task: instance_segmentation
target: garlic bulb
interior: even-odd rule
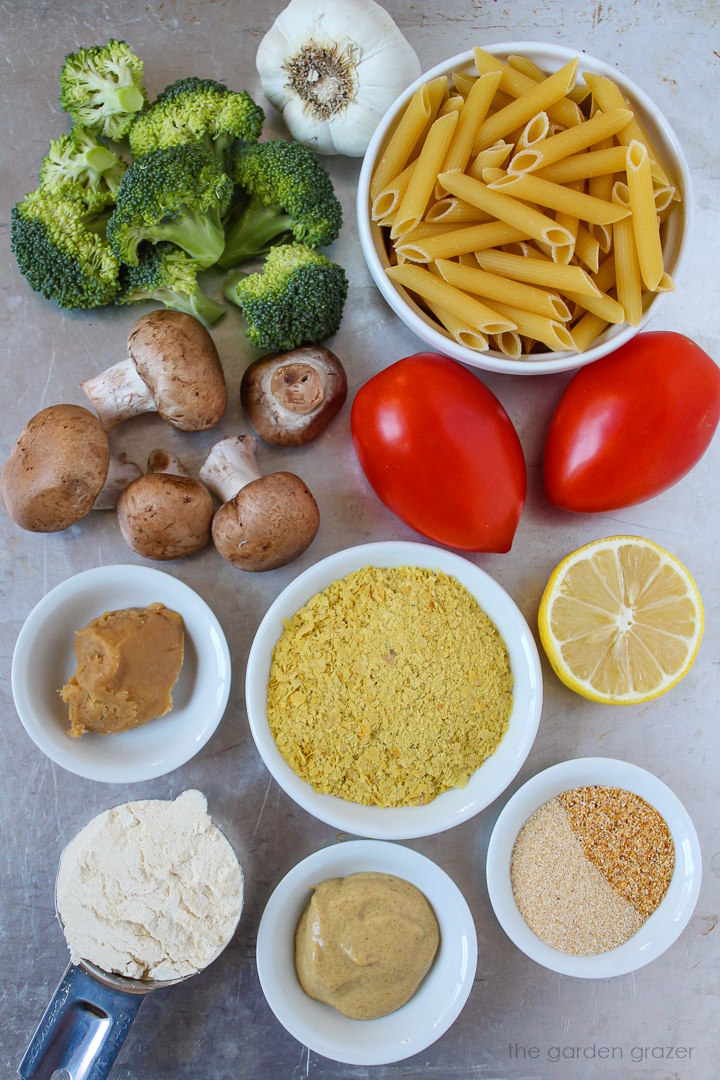
[[[262,40],[257,53],[256,62],[266,98],[283,113],[284,121],[294,138],[323,154],[362,156],[379,121],[397,96],[421,74],[417,55],[386,11],[372,0],[291,0]]]

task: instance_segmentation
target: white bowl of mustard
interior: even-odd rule
[[[443,870],[421,854],[400,845],[371,841],[354,841],[331,845],[300,862],[280,881],[267,904],[259,926],[257,942],[257,968],[263,992],[275,1016],[291,1035],[315,1052],[337,1062],[366,1066],[382,1065],[404,1059],[422,1051],[442,1036],[459,1016],[472,988],[477,964],[477,939],[472,915],[460,890]],[[330,878],[343,878],[366,871],[393,875],[413,884],[431,905],[439,925],[440,943],[432,966],[412,997],[400,1009],[374,1020],[354,1020],[305,994],[295,972],[295,932],[300,919],[311,898],[313,887]]]
[[[487,574],[462,556],[430,545],[401,541],[387,541],[348,548],[325,558],[298,576],[276,599],[260,624],[249,654],[246,676],[246,703],[249,723],[258,751],[272,775],[287,794],[312,815],[344,832],[383,840],[410,839],[434,834],[464,822],[485,808],[506,789],[525,762],[537,733],[542,703],[542,677],[537,648],[526,621],[510,596]],[[293,771],[278,749],[267,719],[267,691],[274,648],[284,629],[284,620],[291,618],[312,596],[353,572],[367,566],[386,567],[423,567],[449,574],[467,589],[494,623],[506,645],[513,678],[513,702],[508,728],[497,748],[472,775],[464,787],[451,788],[424,805],[382,807],[351,802],[337,796],[320,793]]]

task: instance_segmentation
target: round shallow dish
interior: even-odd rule
[[[468,51],[448,59],[421,76],[398,97],[378,125],[364,157],[357,192],[357,213],[360,241],[369,270],[382,295],[399,318],[423,341],[433,348],[473,367],[499,372],[530,375],[576,369],[611,352],[635,336],[657,312],[665,294],[657,293],[645,306],[641,323],[636,328],[627,324],[608,327],[592,348],[581,353],[549,352],[515,360],[493,350],[482,353],[466,348],[442,332],[432,318],[401,287],[394,284],[384,272],[389,260],[380,229],[371,219],[369,190],[372,174],[403,108],[418,86],[437,77],[459,71],[476,75],[473,52]],[[485,51],[504,59],[510,54],[525,55],[550,74],[580,54],[579,70],[604,75],[614,80],[635,108],[642,123],[674,175],[683,197],[664,227],[663,244],[666,271],[676,280],[690,240],[693,215],[692,185],[689,167],[676,134],[650,97],[613,67],[584,53],[554,44],[520,41],[488,45],[479,41]]]
[[[306,570],[279,595],[260,624],[249,654],[246,679],[246,704],[251,731],[266,766],[286,793],[315,817],[345,832],[381,839],[406,839],[434,834],[465,821],[489,805],[512,781],[529,753],[537,731],[542,703],[542,678],[537,649],[529,627],[512,599],[493,579],[469,561],[457,555],[429,545],[399,541],[389,541],[358,546],[335,553]],[[363,805],[313,791],[313,786],[296,775],[278,751],[266,717],[267,688],[273,649],[283,631],[283,620],[291,617],[303,604],[334,581],[369,564],[380,567],[411,566],[428,567],[452,575],[469,590],[496,625],[507,646],[514,682],[513,706],[508,729],[495,753],[475,772],[464,788],[453,788],[424,806],[389,808]]]
[[[315,1052],[338,1062],[367,1066],[379,1065],[402,1060],[427,1048],[448,1030],[463,1008],[472,987],[477,964],[477,939],[472,915],[460,890],[441,868],[421,854],[402,846],[374,841],[355,841],[336,844],[313,854],[294,867],[277,886],[267,904],[260,922],[257,940],[257,969],[263,992],[276,1018],[295,1038]],[[310,900],[312,887],[329,878],[340,877],[363,871],[389,873],[413,883],[425,896],[433,908],[440,928],[440,944],[433,965],[413,997],[403,1007],[380,1019],[360,1021],[343,1016],[330,1006],[311,999],[301,988],[294,968],[294,938],[298,920]]]
[[[658,957],[674,943],[690,920],[698,898],[701,882],[701,854],[697,835],[689,815],[675,794],[652,773],[622,760],[607,758],[583,758],[563,762],[539,773],[520,788],[507,803],[493,829],[487,855],[487,883],[490,900],[499,922],[515,945],[539,964],[562,974],[583,978],[607,978],[635,971]],[[667,893],[656,910],[631,939],[616,949],[593,956],[572,956],[552,948],[537,937],[525,922],[514,899],[510,874],[512,851],[518,834],[528,817],[543,804],[557,795],[572,788],[598,784],[626,789],[642,797],[663,816],[671,833],[675,848],[675,868]]]
[[[74,774],[93,780],[115,783],[133,783],[156,778],[181,766],[201,749],[218,726],[227,705],[231,679],[230,655],[224,633],[212,610],[192,589],[172,576],[152,568],[130,565],[100,567],[78,574],[52,589],[30,613],[17,639],[12,662],[12,689],[18,715],[32,740],[52,760]],[[185,647],[182,671],[173,691],[173,711],[135,729],[110,736],[89,733],[74,739],[68,738],[68,708],[57,693],[75,670],[74,633],[103,612],[136,606],[143,607],[158,601],[182,614],[185,625]]]

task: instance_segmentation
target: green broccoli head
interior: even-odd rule
[[[232,178],[241,190],[250,196],[249,202],[237,219],[226,231],[226,245],[219,265],[229,268],[256,257],[281,239],[290,237],[313,248],[330,244],[337,238],[342,222],[342,211],[327,173],[312,150],[300,143],[279,140],[262,143],[249,143],[237,146],[232,159]]]
[[[39,189],[29,194],[13,208],[11,215],[11,247],[21,271],[33,289],[54,300],[64,309],[89,308],[114,302],[118,287],[119,265],[104,237],[106,215],[89,212],[82,200],[50,194]]]
[[[168,242],[155,245],[143,243],[138,251],[139,261],[136,266],[123,266],[120,272],[121,289],[116,303],[125,305],[148,300],[159,301],[169,308],[191,314],[209,327],[215,323],[226,312],[224,306],[216,303],[202,292],[197,281],[198,265],[181,250]]]
[[[309,247],[297,243],[274,246],[267,256],[262,272],[248,275],[237,272],[228,276],[224,290],[225,297],[240,308],[247,324],[246,335],[256,348],[283,351],[288,351],[301,345],[321,342],[334,334],[339,327],[349,284],[343,269]]]
[[[141,110],[146,100],[146,91],[142,86],[143,62],[133,54],[124,41],[111,39],[106,45],[84,48],[66,56],[60,75],[60,103],[63,109],[69,112],[74,122],[84,125],[95,133],[116,140],[122,139],[128,133],[137,112]]]
[[[264,118],[263,111],[246,91],[232,92],[223,84],[214,80],[190,77],[177,81],[166,88],[146,112],[136,118],[129,135],[133,155],[138,157],[153,150],[190,142],[203,142],[207,148],[213,150],[221,164],[226,164],[225,153],[238,140],[256,140],[260,134]]]
[[[137,246],[144,240],[154,243],[169,241],[180,247],[203,267],[214,264],[222,252],[224,244],[222,217],[228,206],[233,192],[233,183],[219,165],[212,153],[198,144],[189,143],[150,152],[135,160],[126,171],[117,193],[115,209],[109,221],[107,232],[109,242],[118,259],[131,265],[138,264]]]
[[[127,165],[105,146],[98,142],[92,133],[81,125],[76,125],[71,132],[51,142],[48,152],[43,160],[40,173],[40,188],[54,194],[80,198],[90,210],[99,210],[114,203],[117,190]]]

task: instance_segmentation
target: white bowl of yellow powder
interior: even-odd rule
[[[309,568],[281,593],[262,621],[250,651],[246,679],[246,700],[250,727],[261,757],[280,786],[309,813],[344,832],[381,839],[404,839],[434,834],[461,823],[488,806],[510,783],[524,763],[536,735],[542,704],[541,670],[533,636],[515,603],[496,582],[467,559],[429,545],[393,541],[364,545],[340,551]]]

